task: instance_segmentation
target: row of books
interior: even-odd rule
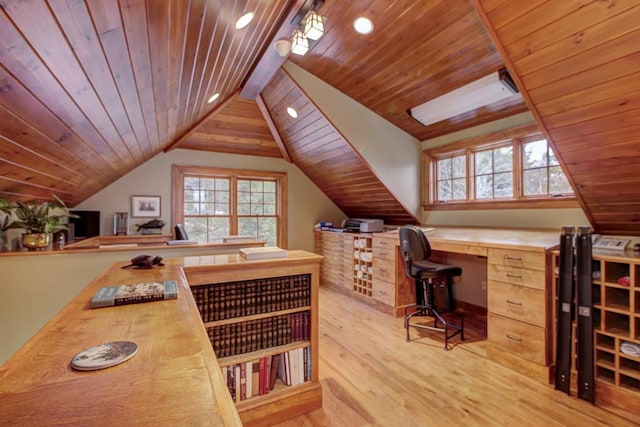
[[[225,357],[252,352],[276,346],[288,344],[292,342],[310,339],[310,324],[309,311],[276,316],[214,327],[207,327],[207,332],[217,357]]]
[[[204,323],[207,322],[271,312],[306,306],[310,305],[311,295],[311,276],[307,274],[299,275],[259,279],[227,283],[196,286],[190,287]]]
[[[278,380],[288,386],[300,384],[311,379],[311,347],[305,347],[249,361],[223,367],[222,374],[233,400],[239,402],[255,396],[265,395],[274,389]]]

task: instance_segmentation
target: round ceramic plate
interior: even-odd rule
[[[138,352],[138,347],[136,343],[128,341],[114,341],[97,345],[83,351],[74,356],[71,362],[72,369],[83,371],[87,371],[103,369],[119,364],[133,357]]]

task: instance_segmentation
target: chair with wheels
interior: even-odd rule
[[[452,278],[462,274],[462,269],[457,266],[436,263],[428,260],[431,255],[431,248],[428,240],[424,233],[419,227],[412,225],[407,225],[400,228],[399,233],[401,250],[405,263],[405,272],[407,276],[415,281],[416,295],[416,304],[409,305],[404,308],[404,324],[406,331],[406,340],[410,342],[410,327],[439,331],[444,333],[444,349],[448,351],[448,339],[460,334],[460,339],[464,341],[464,321],[463,316],[457,313],[449,313],[459,318],[459,324],[446,320],[436,307],[434,297],[434,282],[444,280],[448,289],[448,294],[451,295],[451,286]],[[412,322],[412,318],[416,316],[428,316],[433,318],[433,325]],[[409,312],[414,306],[416,311]]]

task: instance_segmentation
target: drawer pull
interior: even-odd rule
[[[513,261],[517,261],[521,262],[523,261],[521,257],[513,257],[506,255],[504,255],[504,257],[506,260]]]
[[[507,339],[508,339],[512,341],[518,342],[522,342],[522,339],[520,338],[511,336],[511,335],[508,334],[506,335]]]
[[[522,276],[520,275],[516,275],[508,273],[505,275],[510,278],[522,279]]]
[[[507,300],[505,301],[509,304],[522,306],[522,303],[521,302],[517,302],[509,300]]]

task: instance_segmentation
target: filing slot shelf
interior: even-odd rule
[[[367,297],[373,297],[373,261],[372,238],[367,236],[362,236],[360,237],[356,237],[353,241],[353,280],[352,289],[357,293]]]

